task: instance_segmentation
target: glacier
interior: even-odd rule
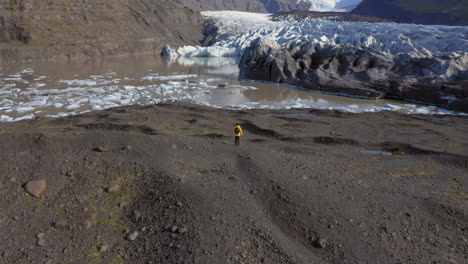
[[[208,11],[201,13],[216,26],[216,34],[212,45],[208,47],[183,47],[173,50],[167,47],[167,54],[179,57],[227,57],[232,56],[241,58],[239,65],[241,78],[245,79],[288,84],[311,90],[350,96],[373,98],[391,98],[413,102],[438,105],[459,111],[468,111],[468,97],[466,96],[468,87],[468,27],[419,25],[413,24],[351,22],[322,19],[299,19],[293,16],[272,20],[272,15],[232,11]]]
[[[283,47],[304,41],[323,45],[342,45],[354,47],[363,47],[376,52],[394,54],[407,54],[413,57],[431,57],[435,54],[446,54],[455,53],[462,54],[468,52],[468,27],[436,26],[390,23],[339,22],[319,19],[304,21],[287,20],[281,21],[270,21],[271,14],[263,14],[233,11],[206,11],[201,13],[209,19],[213,20],[217,28],[217,34],[214,44],[208,47],[194,46],[185,46],[172,51],[172,55],[190,57],[228,57],[242,56],[245,49],[251,45],[253,41],[259,38],[269,38]]]
[[[305,3],[310,4],[310,6],[309,10],[311,11],[326,12],[330,11],[337,12],[349,12],[356,8],[363,0],[298,0],[298,3],[304,2]]]

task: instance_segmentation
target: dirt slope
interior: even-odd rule
[[[468,254],[467,137],[468,121],[466,117],[407,116],[389,112],[353,115],[326,111],[226,111],[177,104],[148,107],[133,107],[114,109],[62,119],[43,119],[0,125],[0,160],[0,263],[299,263],[466,263]],[[34,179],[45,179],[48,187],[39,199],[24,193],[23,184]],[[246,132],[239,148],[234,147],[231,134],[234,122],[241,122]],[[394,155],[375,155],[361,153],[366,149],[386,151]]]
[[[137,53],[159,53],[162,45],[169,43],[179,45],[187,43],[196,44],[202,39],[202,18],[200,14],[177,5],[170,1],[148,0],[83,0],[73,1],[51,0],[46,1],[34,0],[0,0],[0,61],[5,61],[86,58],[109,55],[123,55]]]

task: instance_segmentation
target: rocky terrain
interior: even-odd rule
[[[361,4],[355,9],[352,12],[356,14],[380,17],[403,23],[411,23],[437,25],[468,25],[468,0],[447,0],[443,1],[437,0],[363,0]]]
[[[158,53],[164,44],[170,43],[174,45],[191,44],[197,44],[203,39],[202,18],[200,14],[177,5],[170,1],[150,0],[138,0],[134,1],[118,0],[84,0],[72,1],[50,0],[46,1],[34,0],[0,0],[0,61],[5,62],[12,61],[57,59],[61,60],[76,59],[110,55],[123,55],[139,53]]]
[[[231,111],[180,104],[118,108],[66,118],[33,120],[0,125],[0,143],[2,147],[0,169],[0,263],[312,263],[466,263],[468,254],[468,194],[467,183],[468,118],[458,116],[432,116],[404,115],[392,112],[357,114],[314,110],[270,111],[265,110]],[[240,147],[234,147],[232,128],[237,121],[245,128]]]

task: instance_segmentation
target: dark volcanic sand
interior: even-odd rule
[[[145,107],[130,107],[114,109],[61,119],[43,119],[0,125],[0,212],[0,263],[249,263],[468,263],[468,118],[455,116],[411,116],[390,112],[359,114],[309,110],[271,111],[262,110],[236,111],[219,110],[181,104]],[[46,179],[48,188],[40,199],[24,194],[23,184],[32,179]],[[233,145],[232,130],[235,122],[243,123],[245,134],[238,149]],[[377,150],[391,152],[393,156],[365,154],[361,150]],[[314,241],[321,238],[329,241],[325,248],[318,248]],[[125,240],[127,234],[139,230],[139,235],[134,241]],[[131,219],[127,216],[137,210],[142,219]],[[294,113],[309,114],[304,116],[280,116]]]

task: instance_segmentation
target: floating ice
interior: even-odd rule
[[[181,80],[186,79],[195,78],[198,76],[195,74],[185,74],[183,75],[173,75],[165,76],[151,75],[141,78],[142,81],[159,81],[176,80]]]
[[[59,83],[67,84],[67,85],[84,86],[94,86],[98,84],[96,81],[90,80],[60,80]]]

